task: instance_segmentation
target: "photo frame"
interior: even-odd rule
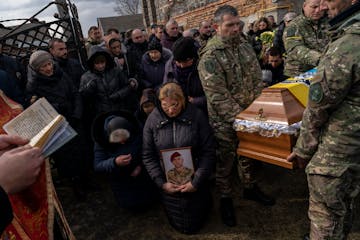
[[[166,177],[168,182],[178,185],[184,184],[190,181],[194,173],[194,166],[192,157],[191,152],[191,147],[184,147],[180,148],[165,149],[160,151],[161,152],[164,169]]]

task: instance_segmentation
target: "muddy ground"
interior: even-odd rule
[[[118,208],[112,194],[103,177],[98,175],[94,175],[94,180],[102,190],[93,191],[88,194],[86,201],[77,201],[68,186],[58,186],[57,191],[70,225],[77,239],[93,240],[97,239],[116,240],[136,240],[140,239],[153,240],[178,240],[182,239],[215,240],[291,240],[302,239],[303,234],[308,232],[309,221],[307,217],[308,193],[305,175],[302,171],[293,171],[263,163],[258,172],[259,184],[265,192],[276,197],[277,204],[272,207],[265,207],[253,202],[242,199],[241,183],[234,179],[234,185],[237,190],[235,194],[235,203],[238,226],[231,228],[222,225],[216,200],[205,226],[198,234],[190,236],[178,233],[169,226],[161,203],[142,214],[133,214]],[[355,221],[352,233],[348,239],[355,240],[360,240],[360,220],[359,201],[357,201],[357,216],[359,216]]]

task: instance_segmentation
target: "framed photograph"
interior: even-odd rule
[[[167,149],[161,150],[162,159],[167,181],[177,185],[181,185],[186,183],[190,181],[192,176],[194,173],[194,168],[193,161],[191,153],[191,147],[182,147],[184,148],[179,148]]]

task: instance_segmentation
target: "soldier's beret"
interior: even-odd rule
[[[175,152],[171,155],[170,159],[172,163],[176,157],[181,156],[182,155],[178,152]]]

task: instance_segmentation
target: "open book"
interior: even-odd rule
[[[17,135],[30,140],[30,145],[38,147],[42,149],[42,154],[46,157],[50,155],[78,134],[75,131],[69,124],[63,116],[57,113],[57,112],[45,98],[41,98],[38,100],[16,117],[4,125],[3,128],[8,134]]]

